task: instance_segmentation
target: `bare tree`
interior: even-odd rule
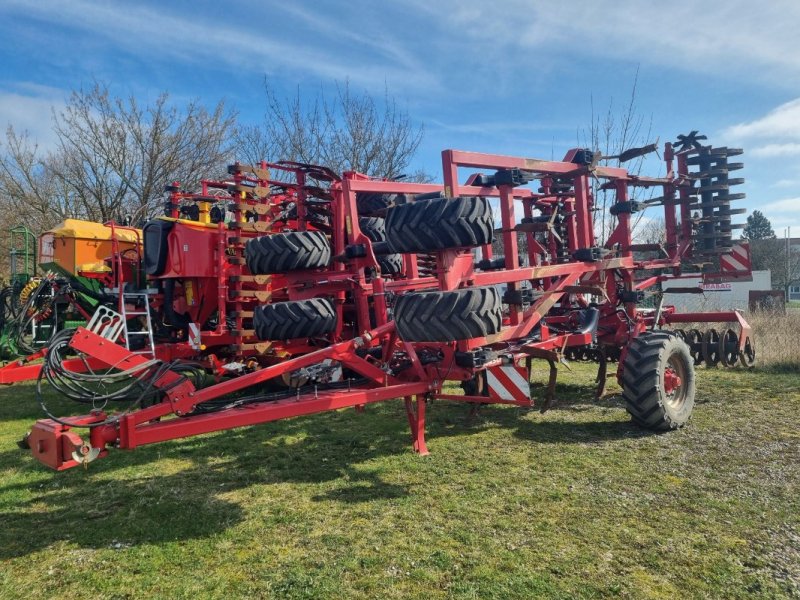
[[[338,172],[353,170],[377,177],[392,179],[406,174],[416,179],[425,177],[419,173],[409,174],[407,169],[423,137],[423,127],[414,125],[407,112],[399,108],[395,100],[386,89],[382,101],[378,102],[368,93],[353,94],[348,82],[337,84],[335,94],[328,97],[322,89],[312,98],[303,97],[299,88],[294,97],[280,98],[265,80],[266,110],[263,124],[240,127],[237,132],[237,152],[239,157],[250,162],[284,159],[324,165]]]
[[[58,159],[56,154],[43,154],[26,132],[18,133],[11,127],[7,128],[5,138],[5,143],[0,145],[0,204],[8,216],[12,215],[15,222],[27,224],[33,231],[41,231],[70,216],[82,216],[69,187],[56,176],[53,165]]]
[[[612,98],[603,114],[595,112],[594,97],[590,97],[591,107],[591,124],[588,130],[582,130],[579,135],[583,140],[584,145],[608,157],[618,156],[631,147],[648,145],[651,141],[652,125],[652,115],[648,121],[639,112],[637,106],[638,78],[639,73],[637,68],[627,102],[618,110]],[[604,242],[613,231],[617,221],[607,212],[615,198],[612,191],[600,189],[599,182],[594,180],[592,190],[597,210],[593,214],[593,224],[600,241]],[[640,156],[623,164],[617,158],[611,161],[610,166],[624,166],[631,174],[640,174],[646,160],[646,156]],[[634,218],[632,224],[634,231],[641,222],[647,223],[648,219],[642,220],[643,212]],[[642,193],[642,188],[636,188],[633,193]]]
[[[170,103],[167,92],[159,95],[155,101],[143,106],[133,97],[125,98],[112,96],[105,84],[96,83],[91,89],[72,92],[64,110],[53,114],[53,128],[56,135],[56,149],[43,153],[25,132],[19,133],[10,127],[0,148],[0,205],[19,222],[25,223],[38,233],[69,217],[80,218],[103,222],[128,216],[137,221],[160,211],[164,185],[177,180],[190,189],[202,178],[220,172],[229,158],[235,115],[221,102],[210,112],[194,100],[181,108]]]
[[[168,103],[168,93],[160,94],[154,102],[144,107],[132,96],[126,99],[111,96],[106,85],[96,84],[91,90],[73,92],[65,110],[53,116],[61,160],[54,163],[57,176],[73,189],[77,199],[90,219],[105,220],[126,214],[139,218],[155,213],[166,183],[177,180],[188,187],[220,168],[230,156],[230,140],[236,116],[221,102],[210,112],[197,102],[191,101],[181,109]]]
[[[666,227],[664,219],[659,217],[654,219],[643,219],[640,224],[636,233],[636,241],[645,244],[664,244],[666,241]]]

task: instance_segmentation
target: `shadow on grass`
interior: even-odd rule
[[[364,468],[363,464],[378,457],[403,454],[410,442],[402,403],[393,402],[369,408],[364,415],[344,410],[143,447],[131,453],[119,450],[85,470],[52,473],[16,449],[0,452],[0,468],[15,469],[20,482],[0,484],[0,559],[26,555],[62,541],[91,549],[177,541],[213,536],[243,521],[246,516],[246,504],[226,498],[226,494],[251,487],[288,483],[332,483],[312,500],[351,503],[394,500],[410,494],[407,486],[386,482],[375,469]],[[519,438],[544,443],[581,443],[633,437],[644,434],[626,422],[575,423],[519,419],[520,410],[483,406],[478,418],[470,418],[467,406],[436,401],[429,412],[428,433],[430,439],[469,434],[489,428],[511,428]],[[558,385],[556,411],[591,403],[592,386]],[[14,405],[11,411],[19,419],[39,417],[32,401],[30,406]],[[280,504],[267,509],[266,519],[279,518]],[[616,402],[605,398],[600,404]]]
[[[608,441],[646,437],[659,434],[656,432],[644,429],[629,421],[598,421],[581,423],[525,420],[519,422],[515,434],[518,438],[547,444],[582,443],[598,443]]]
[[[395,499],[409,494],[406,487],[385,482],[376,472],[355,467],[377,456],[400,453],[409,442],[409,435],[392,414],[391,424],[384,409],[364,424],[365,415],[331,413],[249,428],[139,448],[135,452],[111,451],[110,456],[90,465],[88,470],[78,468],[55,474],[25,456],[22,450],[0,452],[0,468],[19,467],[16,474],[26,481],[0,484],[0,560],[25,555],[64,540],[88,548],[107,548],[119,543],[134,545],[209,537],[245,520],[246,504],[225,499],[225,494],[258,485],[289,483],[319,483],[341,480],[336,489],[316,499],[355,502]]]

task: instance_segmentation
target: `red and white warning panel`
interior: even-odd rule
[[[486,371],[489,395],[493,400],[497,400],[524,404],[528,404],[532,403],[527,369],[513,364],[494,367],[489,367]]]
[[[732,247],[729,253],[720,255],[720,268],[723,273],[738,272],[750,272],[752,267],[749,243],[743,242],[739,242]]]

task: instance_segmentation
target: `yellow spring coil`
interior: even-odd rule
[[[37,289],[41,283],[41,278],[32,278],[22,289],[19,295],[19,299],[21,304],[25,304],[33,291]]]

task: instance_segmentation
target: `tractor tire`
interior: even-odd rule
[[[403,194],[387,194],[364,192],[360,192],[356,194],[356,206],[358,214],[364,216],[383,216],[389,208],[407,203],[407,197]]]
[[[360,217],[359,224],[361,230],[371,241],[379,243],[386,241],[385,222],[384,218],[374,217]],[[390,254],[376,255],[376,257],[381,273],[390,275],[401,273],[403,269],[403,262],[401,254]]]
[[[247,242],[245,248],[245,258],[247,266],[251,273],[255,275],[272,274],[305,269],[314,269],[324,267],[330,263],[331,255],[330,245],[325,234],[319,231],[298,231],[300,232],[277,233],[252,239]]]
[[[488,336],[499,332],[502,325],[502,305],[499,293],[494,287],[478,287],[446,292],[433,292],[407,293],[397,298],[394,308],[394,318],[399,336],[403,341],[420,342],[447,342]]]
[[[687,423],[691,415],[695,399],[695,382],[694,363],[687,344],[670,332],[656,331],[642,334],[632,340],[628,348],[623,365],[622,384],[626,408],[635,423],[655,431],[667,431],[681,427]]]
[[[260,340],[283,340],[318,337],[333,332],[336,328],[337,320],[336,311],[333,304],[329,300],[322,298],[315,298],[307,300],[279,302],[260,306],[254,310],[253,324],[256,335]]]
[[[494,224],[491,207],[487,199],[479,197],[460,197],[451,199],[444,198],[417,202],[395,207],[387,211],[386,228],[387,241],[396,252],[406,253],[429,252],[450,248],[479,246],[493,242]]]

